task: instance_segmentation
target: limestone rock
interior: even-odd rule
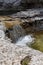
[[[21,65],[21,60],[22,60],[27,56],[29,56],[31,59],[29,63],[27,64],[30,65],[43,65],[43,53],[40,52],[31,48],[25,46],[25,47],[18,46],[13,44],[9,41],[8,42],[8,38],[7,40],[3,39],[5,40],[0,40],[0,65],[10,65],[8,64],[13,65]]]

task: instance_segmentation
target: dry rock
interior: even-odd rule
[[[33,49],[26,46],[21,47],[23,46],[17,46],[16,44],[12,44],[10,40],[9,39],[5,40],[6,39],[1,40],[0,38],[0,65],[10,65],[8,64],[13,65],[22,65],[20,64],[22,59],[23,59],[27,56],[31,57],[31,61],[30,61],[29,65],[43,65],[43,53],[42,53],[39,51]]]

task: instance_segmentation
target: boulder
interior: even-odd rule
[[[43,65],[43,53],[37,50],[35,50],[26,46],[25,47],[14,45],[16,44],[12,44],[9,40],[8,42],[8,38],[7,40],[3,40],[3,42],[0,38],[0,65],[10,65],[8,64],[13,65],[22,65],[22,62],[23,64],[25,59],[25,64],[30,65]]]

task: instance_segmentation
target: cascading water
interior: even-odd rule
[[[5,27],[1,21],[0,24],[0,39],[4,39],[5,35],[5,32],[4,32],[6,28]]]
[[[17,41],[20,37],[24,37],[26,34],[24,30],[20,25],[16,25],[15,27],[14,25],[12,30],[9,30],[10,36],[10,37],[13,43],[17,42]]]
[[[10,37],[13,43],[15,43],[17,45],[22,46],[26,46],[26,44],[30,45],[31,43],[31,41],[32,43],[34,39],[30,33],[30,35],[26,35],[26,34],[23,28],[21,27],[23,26],[17,25],[15,26],[13,26],[13,28],[9,30],[8,31],[10,35]]]
[[[16,45],[22,46],[26,46],[27,44],[30,45],[31,45],[34,40],[34,39],[31,35],[27,35],[25,36],[20,38],[16,43]]]

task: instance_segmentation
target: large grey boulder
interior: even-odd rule
[[[21,62],[22,60],[23,62],[23,58],[24,60],[27,56],[29,60],[30,57],[30,62],[27,63],[27,65],[43,65],[43,53],[40,52],[36,50],[33,50],[33,49],[26,46],[25,47],[19,46],[13,44],[9,41],[7,40],[9,39],[5,40],[1,40],[0,38],[0,65],[10,65],[8,64],[13,65],[22,65]],[[27,60],[26,59],[26,61],[27,61]]]

